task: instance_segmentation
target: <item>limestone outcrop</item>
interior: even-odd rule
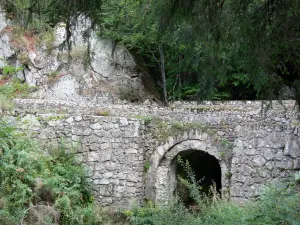
[[[98,103],[108,103],[115,102],[119,100],[138,101],[143,101],[147,99],[153,99],[156,94],[154,85],[148,73],[141,71],[137,62],[127,49],[123,45],[110,40],[100,39],[94,30],[90,30],[90,21],[86,18],[80,17],[75,25],[70,29],[71,37],[67,42],[66,25],[62,23],[58,24],[55,28],[54,33],[36,34],[32,32],[26,32],[15,26],[9,25],[5,18],[3,11],[0,15],[0,30],[1,34],[0,43],[0,68],[7,64],[18,66],[23,66],[24,70],[17,73],[16,77],[31,86],[37,87],[37,91],[31,95],[32,98],[53,100],[80,101],[90,101]],[[147,84],[148,89],[144,86]]]

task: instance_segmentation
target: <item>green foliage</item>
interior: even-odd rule
[[[261,204],[256,204],[253,208],[252,213],[246,218],[248,223],[265,224],[299,224],[300,213],[299,194],[295,187],[295,183],[285,183],[281,184],[277,183],[267,187],[263,191],[259,203]]]
[[[145,161],[144,167],[144,171],[147,172],[150,168],[151,165],[149,161],[147,161],[146,163]]]
[[[272,0],[264,1],[250,0],[246,1],[234,0],[230,1],[212,0],[150,0],[95,0],[83,1],[63,0],[59,1],[53,0],[12,0],[8,1],[0,0],[1,4],[8,10],[10,17],[25,27],[35,30],[49,31],[58,22],[66,22],[67,40],[69,40],[71,35],[70,28],[76,24],[76,18],[81,15],[89,16],[92,20],[92,27],[98,30],[102,37],[116,40],[111,53],[113,57],[116,45],[119,41],[132,51],[143,56],[152,76],[162,88],[167,86],[168,98],[173,100],[180,99],[218,100],[235,99],[273,99],[281,97],[280,89],[285,85],[296,89],[296,98],[299,97],[300,64],[299,37],[300,2],[296,0]],[[51,41],[46,41],[50,47],[54,36],[51,34],[46,37]],[[164,70],[166,74],[166,83],[161,77]],[[68,49],[72,47],[70,41],[66,42]]]
[[[152,117],[150,116],[138,116],[140,115],[136,116],[136,118],[144,121],[145,126],[147,126],[151,123],[152,119]]]
[[[28,54],[24,53],[20,54],[17,56],[18,61],[21,63],[23,64],[21,65],[29,65],[31,64],[30,60],[28,56]],[[18,34],[18,36],[21,35],[23,36],[23,34]]]
[[[90,193],[86,181],[86,172],[83,166],[75,159],[75,155],[70,153],[66,153],[66,150],[62,147],[54,151],[48,152],[39,148],[37,143],[32,142],[15,133],[13,128],[2,122],[0,124],[0,155],[1,159],[0,176],[1,183],[0,188],[0,223],[6,225],[15,224],[19,224],[22,219],[26,221],[28,209],[38,204],[53,205],[60,214],[60,224],[96,224],[100,222],[95,210],[93,203],[93,198]]]
[[[49,77],[52,79],[56,78],[59,74],[58,71],[53,71],[49,73]]]
[[[199,185],[199,181],[196,180],[196,177],[190,165],[188,160],[184,161],[180,156],[178,156],[177,161],[179,165],[183,168],[187,175],[185,176],[187,177],[178,176],[179,180],[184,186],[188,188],[189,194],[190,196],[197,204],[203,208],[205,205],[203,200],[207,197],[201,193],[201,186]]]
[[[8,82],[0,85],[0,94],[7,97],[8,99],[17,98],[23,98],[28,97],[31,92],[35,90],[35,88],[34,87],[30,87],[29,85],[25,83],[21,83],[17,81],[11,81],[13,82]]]
[[[219,224],[230,225],[265,224],[299,224],[300,213],[299,192],[299,188],[293,183],[278,183],[270,185],[264,189],[261,196],[258,200],[250,202],[244,205],[240,205],[236,203],[221,199],[210,203],[209,205],[201,203],[199,206],[200,211],[196,213],[193,213],[187,209],[179,202],[170,205],[162,208],[157,208],[151,211],[152,208],[146,207],[138,210],[142,212],[150,212],[148,213],[135,213],[127,214],[131,219],[133,224],[139,225],[146,224],[165,225],[169,224],[192,225],[204,225]]]
[[[300,184],[300,172],[299,171],[295,173],[295,182],[298,184]]]
[[[239,0],[227,1],[210,0],[210,1],[181,0],[175,1],[165,0],[163,1],[103,1],[103,9],[102,20],[103,30],[102,35],[122,42],[128,47],[143,55],[155,76],[159,69],[156,64],[159,60],[158,47],[159,43],[163,46],[166,63],[168,95],[170,99],[212,99],[216,100],[231,99],[273,99],[279,97],[279,91],[283,84],[290,85],[299,79],[299,51],[294,51],[292,55],[290,50],[299,48],[299,27],[296,26],[300,9],[299,1],[293,0],[285,1],[283,10],[281,1],[256,1],[252,0],[241,2]],[[284,28],[279,24],[288,24]]]
[[[228,100],[232,97],[231,96],[229,93],[225,92],[218,92],[214,94],[212,98],[214,100],[218,100],[216,101],[221,100]]]
[[[0,110],[9,110],[13,108],[13,103],[12,103],[11,99],[10,99],[6,96],[2,94],[0,94]]]
[[[41,39],[40,37],[41,43],[44,43],[47,49],[51,50],[53,48],[54,40],[55,42],[55,37],[54,33],[50,28],[50,31],[44,32],[43,33]]]
[[[130,216],[131,224],[136,225],[179,225],[186,224],[192,217],[193,219],[193,215],[189,214],[187,210],[184,206],[179,203],[175,203],[163,208],[158,208],[152,205],[147,205],[141,208],[134,208],[129,215]]]
[[[18,72],[19,71],[23,70],[25,68],[21,66],[18,67],[7,65],[2,68],[2,72],[3,76],[10,76]]]
[[[54,25],[62,20],[66,21],[71,22],[72,18],[79,16],[79,12],[88,16],[97,21],[97,16],[101,7],[101,1],[97,0],[84,1],[84,0],[75,1],[71,0],[63,0],[59,1],[51,0],[41,0],[37,1],[33,0],[11,0],[9,1],[1,0],[0,3],[10,13],[14,20],[19,22],[23,27],[28,28],[33,28],[39,31],[48,29],[49,27]]]

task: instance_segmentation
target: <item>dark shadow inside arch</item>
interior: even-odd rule
[[[214,186],[216,190],[220,195],[222,186],[221,181],[221,168],[218,160],[213,156],[203,151],[195,150],[187,150],[182,152],[181,152],[173,159],[172,163],[172,167],[175,171],[177,183],[176,182],[175,194],[179,196],[186,206],[191,205],[195,202],[194,201],[189,194],[188,188],[179,181],[178,176],[182,177],[187,180],[188,178],[186,171],[183,167],[178,164],[178,155],[182,158],[185,163],[186,159],[188,161],[197,181],[199,181],[199,185],[201,186],[201,192],[211,197],[212,193],[211,191]]]

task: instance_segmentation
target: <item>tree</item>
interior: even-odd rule
[[[143,55],[149,59],[150,63],[156,63],[160,69],[162,85],[162,90],[163,102],[167,104],[166,70],[165,67],[165,53],[164,48],[165,42],[165,38],[158,28],[158,18],[153,6],[149,1],[121,0],[123,1],[116,0],[110,1],[103,1],[103,10],[101,16],[102,21],[101,22],[100,35],[117,41],[123,43],[126,47]]]
[[[298,21],[300,20],[300,2],[296,0],[156,0],[92,0],[88,1],[80,0],[23,0],[9,0],[2,3],[19,17],[23,13],[28,20],[24,21],[43,21],[51,27],[61,19],[67,23],[68,38],[70,34],[70,25],[75,22],[78,15],[83,14],[90,17],[93,22],[93,28],[100,27],[100,35],[120,42],[133,51],[143,56],[151,70],[153,78],[162,82],[163,98],[166,103],[168,99],[192,99],[196,97],[200,100],[218,99],[272,99],[281,98],[281,88],[287,86],[295,88],[297,97],[300,92],[300,50],[300,29]],[[160,80],[156,74],[160,74]]]
[[[299,77],[299,30],[300,2],[296,0],[251,0],[247,1],[235,0],[169,0],[167,6],[164,10],[165,12],[160,21],[162,27],[172,33],[178,29],[179,24],[189,24],[186,26],[188,32],[183,32],[183,35],[179,37],[181,41],[195,50],[197,45],[201,45],[202,52],[199,58],[193,61],[193,66],[198,67],[197,71],[201,71],[199,83],[199,91],[213,85],[228,85],[231,80],[235,77],[239,79],[234,81],[236,85],[239,80],[245,82],[253,87],[256,93],[256,98],[269,99],[279,98],[279,89],[284,85],[294,86],[299,93],[299,87],[297,84]],[[187,59],[190,53],[194,54],[194,50],[190,50],[185,56]]]

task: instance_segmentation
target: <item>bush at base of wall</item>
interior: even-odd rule
[[[89,191],[87,182],[85,180],[86,176],[86,172],[81,164],[75,160],[74,155],[66,153],[64,148],[55,149],[46,151],[39,148],[38,145],[16,133],[13,128],[0,121],[0,182],[0,224],[6,225],[21,224],[99,224],[100,218],[97,214],[93,201],[93,197]]]

